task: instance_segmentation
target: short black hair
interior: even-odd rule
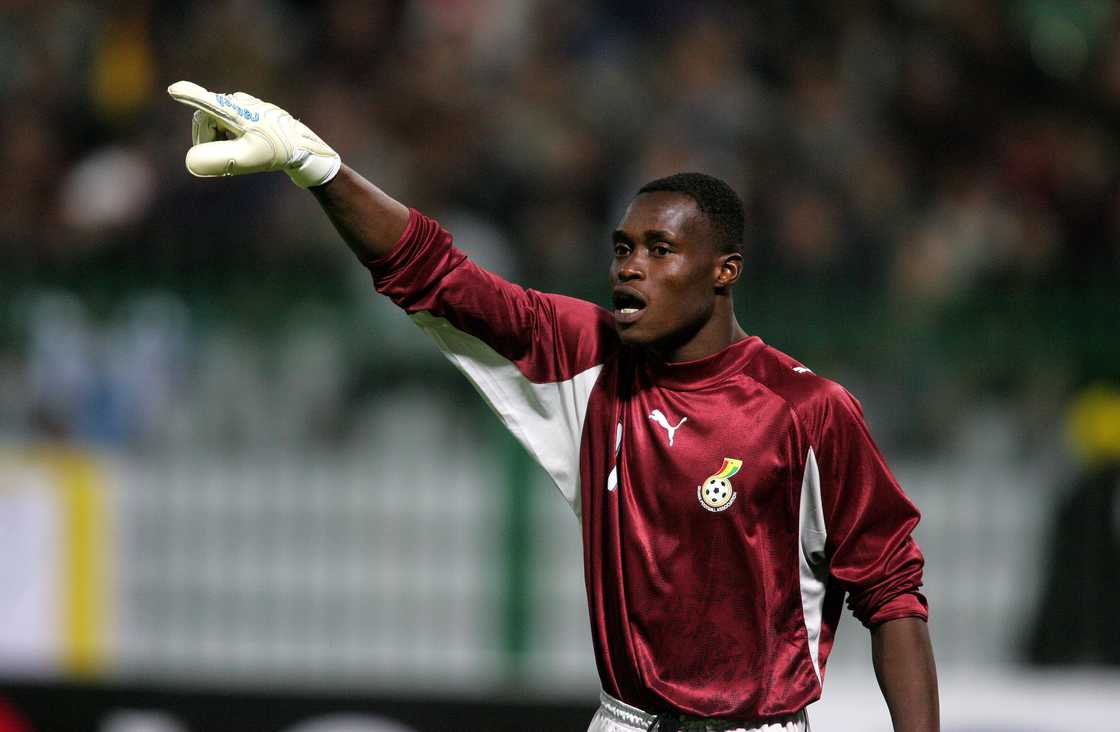
[[[655,192],[672,192],[690,196],[696,203],[698,208],[707,218],[719,240],[717,244],[723,253],[741,253],[743,246],[745,219],[743,203],[737,193],[723,180],[706,174],[694,172],[682,172],[651,181],[642,186],[636,195]]]

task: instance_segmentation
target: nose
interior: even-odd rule
[[[616,277],[618,282],[626,282],[643,279],[644,275],[643,271],[636,260],[636,251],[617,263]]]

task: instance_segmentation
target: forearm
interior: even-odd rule
[[[343,164],[335,177],[324,185],[310,188],[336,229],[357,257],[364,263],[387,254],[399,240],[408,223],[410,210],[347,166]]]
[[[908,617],[885,622],[872,629],[872,658],[877,679],[889,709],[895,732],[936,732],[940,729],[938,693],[935,664],[926,622],[918,618]]]

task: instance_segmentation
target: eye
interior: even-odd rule
[[[621,242],[615,242],[613,246],[614,255],[617,257],[622,257],[626,256],[631,252],[631,248],[628,244]]]
[[[672,252],[671,248],[667,244],[658,242],[651,247],[651,251],[655,256],[662,257],[667,255]]]

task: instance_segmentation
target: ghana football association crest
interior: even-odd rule
[[[737,459],[724,457],[721,469],[705,479],[703,483],[697,487],[697,496],[702,506],[709,511],[718,512],[725,510],[731,506],[737,495],[731,483],[730,479],[739,472],[742,466],[742,461]]]

